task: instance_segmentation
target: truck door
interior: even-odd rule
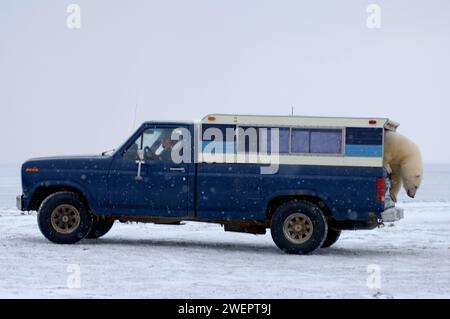
[[[236,220],[255,219],[262,210],[261,191],[261,182],[260,165],[253,163],[234,163],[234,158],[228,163],[225,156],[219,157],[214,161],[208,160],[208,153],[206,151],[210,145],[215,145],[215,149],[214,153],[233,155],[237,152],[236,138],[233,132],[230,136],[227,131],[234,132],[237,126],[233,125],[209,124],[202,124],[202,139],[201,143],[202,161],[198,164],[197,173],[197,217],[202,218],[221,220]],[[209,128],[216,131],[212,134],[215,137],[204,141],[203,137],[208,136]],[[247,151],[249,142],[247,141],[245,145]]]
[[[156,125],[143,129],[135,141],[130,142],[121,154],[117,154],[113,162],[108,179],[108,186],[110,198],[111,214],[171,217],[184,217],[189,216],[191,199],[192,196],[189,191],[189,177],[193,172],[195,166],[191,163],[184,163],[176,164],[171,157],[171,150],[177,141],[170,140],[173,130],[181,128],[178,126]]]

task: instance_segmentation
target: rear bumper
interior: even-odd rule
[[[16,205],[17,209],[22,211],[24,206],[23,203],[23,195],[18,195],[16,198]]]
[[[390,207],[380,214],[383,221],[384,222],[395,222],[400,220],[404,218],[404,212],[402,208],[396,207]]]

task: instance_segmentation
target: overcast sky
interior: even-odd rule
[[[356,0],[314,1],[213,0],[147,1],[85,1],[1,0],[0,9],[0,161],[14,162],[37,156],[94,153],[116,147],[133,132],[134,112],[137,104],[137,125],[146,120],[196,120],[208,113],[289,114],[293,105],[296,115],[388,117],[401,123],[399,131],[414,140],[420,147],[426,162],[450,162],[449,133],[450,123],[450,0],[395,1]],[[81,8],[81,29],[69,29],[66,24],[67,6],[76,2]],[[367,5],[377,3],[381,9],[381,29],[367,29]]]

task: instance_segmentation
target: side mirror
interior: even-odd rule
[[[137,156],[139,161],[144,161],[144,150],[140,149],[142,150],[137,150]]]

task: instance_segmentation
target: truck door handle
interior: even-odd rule
[[[181,167],[170,167],[169,170],[172,171],[185,172],[185,168]]]

